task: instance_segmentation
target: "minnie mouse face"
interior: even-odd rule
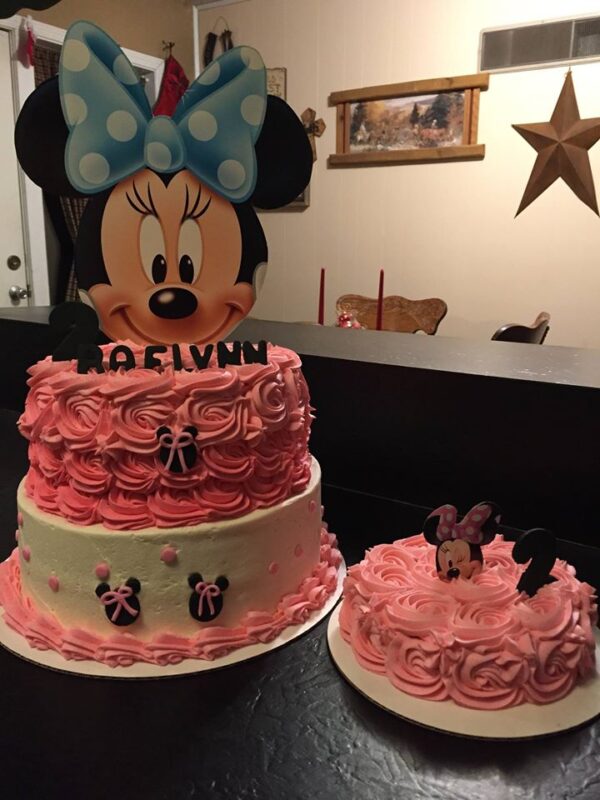
[[[478,504],[465,515],[461,522],[457,522],[457,509],[450,505],[445,505],[432,512],[425,521],[422,533],[428,542],[436,546],[436,569],[439,578],[446,581],[461,577],[468,579],[475,576],[481,571],[483,564],[482,545],[488,544],[495,536],[500,519],[500,510],[496,504],[491,502],[484,502]]]
[[[459,577],[470,578],[481,570],[482,562],[481,549],[477,547],[479,554],[471,543],[458,539],[443,542],[439,547],[436,556],[436,565],[439,577],[445,580],[449,580]]]
[[[100,318],[104,321],[103,331],[113,339],[129,339],[141,343],[189,341],[200,343],[218,340],[247,315],[254,303],[253,287],[245,282],[237,282],[242,255],[242,239],[238,218],[232,204],[205,186],[187,170],[179,172],[168,182],[147,168],[119,184],[111,193],[105,206],[101,234],[101,244],[108,282],[91,286],[88,295]]]
[[[267,262],[267,244],[254,208],[276,208],[291,202],[309,183],[312,167],[312,150],[300,120],[283,100],[266,95],[265,69],[259,54],[249,48],[234,48],[209,66],[182,98],[172,118],[153,116],[135,74],[115,41],[90,23],[74,23],[65,40],[59,77],[43,84],[29,97],[18,119],[15,137],[19,162],[31,179],[51,194],[89,197],[75,244],[75,266],[81,297],[96,309],[102,330],[112,339],[128,339],[141,344],[203,343],[221,340],[250,312],[255,300],[256,269]]]

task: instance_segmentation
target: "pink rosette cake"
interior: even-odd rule
[[[597,620],[596,599],[593,587],[576,579],[574,567],[557,560],[550,574],[556,579],[542,587],[531,598],[516,589],[525,568],[512,559],[513,544],[498,536],[485,548],[485,567],[470,579],[440,580],[436,563],[436,553],[422,534],[370,549],[362,562],[348,570],[340,616],[341,633],[364,669],[386,676],[396,689],[433,702],[449,700],[472,709],[497,710],[525,703],[548,704],[565,697],[579,683],[595,674],[595,644],[593,630]]]
[[[113,666],[147,662],[165,666],[188,658],[213,659],[245,645],[272,640],[288,626],[305,621],[335,591],[341,558],[335,537],[322,522],[320,467],[307,448],[312,417],[308,390],[297,354],[281,347],[267,346],[265,362],[220,365],[215,355],[198,367],[198,354],[185,345],[164,353],[147,369],[145,348],[126,342],[136,368],[115,367],[115,344],[102,347],[102,368],[80,373],[76,361],[43,360],[30,369],[29,392],[18,427],[29,442],[30,468],[18,491],[18,546],[0,568],[0,601],[6,623],[26,638],[33,648],[58,650],[66,659],[91,659]]]
[[[76,362],[53,362],[49,357],[30,368],[29,393],[18,427],[29,442],[30,467],[25,480],[26,495],[42,510],[82,525],[100,523],[111,529],[132,530],[154,526],[166,529],[179,523],[189,525],[239,516],[274,505],[302,491],[310,481],[311,461],[308,446],[311,418],[308,391],[298,355],[281,347],[269,347],[268,364],[247,364],[222,368],[215,366],[215,355],[207,369],[195,370],[187,348],[181,347],[184,370],[176,370],[166,355],[161,368],[108,371],[108,357],[113,345],[103,347],[105,373],[78,374]],[[182,473],[166,469],[157,457],[161,446],[156,431],[163,425],[176,433],[194,425],[199,455],[194,466]],[[127,343],[139,362],[144,363],[144,347]]]

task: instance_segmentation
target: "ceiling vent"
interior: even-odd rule
[[[480,70],[484,72],[523,69],[588,60],[600,60],[600,16],[594,16],[535,23],[498,29],[490,29],[482,31],[480,45]]]

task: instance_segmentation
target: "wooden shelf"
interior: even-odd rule
[[[441,162],[459,160],[479,160],[485,157],[485,144],[472,144],[444,147],[403,150],[364,152],[332,154],[328,157],[328,167],[347,167],[366,166],[414,163]]]
[[[346,103],[352,103],[361,101],[390,99],[402,96],[419,95],[423,94],[436,93],[443,91],[457,91],[472,88],[478,88],[482,90],[487,90],[489,83],[489,73],[477,73],[469,75],[414,81],[374,86],[334,92],[329,96],[329,105],[333,106]]]

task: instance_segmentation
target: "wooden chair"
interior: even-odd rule
[[[498,329],[492,337],[492,340],[536,344],[543,344],[549,330],[550,315],[546,312],[541,312],[537,317],[531,326],[516,324],[507,324]]]
[[[421,300],[412,300],[399,296],[388,296],[383,299],[382,330],[413,333],[420,330],[430,335],[435,334],[441,321],[447,313],[447,305],[442,299],[432,298]],[[336,304],[337,316],[344,312],[351,314],[366,328],[375,330],[377,318],[377,299],[354,294],[346,294],[338,298]]]

